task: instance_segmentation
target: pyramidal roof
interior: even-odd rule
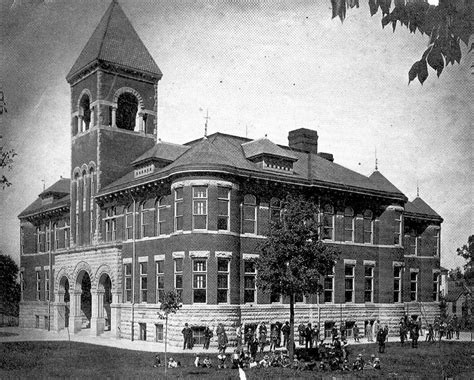
[[[380,190],[393,193],[397,193],[402,194],[402,192],[397,188],[385,177],[377,170],[376,169],[369,177],[369,178]]]
[[[95,62],[101,61],[145,72],[161,78],[162,74],[159,68],[138,35],[127,17],[121,7],[116,0],[113,0],[90,38],[66,77],[68,81],[76,74],[91,64]]]
[[[413,201],[409,202],[405,205],[405,210],[408,212],[418,214],[422,214],[438,218],[441,218],[426,202],[419,197],[416,197]]]

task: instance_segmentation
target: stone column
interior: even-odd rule
[[[78,118],[78,133],[80,133],[84,132],[84,122],[83,115],[79,115]]]
[[[91,110],[90,117],[90,123],[89,127],[92,128],[95,124],[95,106],[93,107],[91,107],[90,112]]]
[[[53,330],[57,332],[65,328],[66,303],[64,302],[64,298],[65,290],[56,293],[55,298],[56,302],[53,303]]]
[[[121,317],[121,313],[122,293],[120,292],[112,292],[112,303],[110,304],[111,312],[110,318],[111,318],[110,325],[111,323],[111,331],[114,337],[120,338],[121,334],[120,327]]]
[[[73,334],[80,332],[82,327],[81,304],[81,298],[82,290],[76,290],[70,293],[70,307],[69,326],[70,330]]]
[[[117,108],[116,106],[112,106],[112,115],[111,126],[113,127],[117,127],[116,122],[116,114]]]
[[[143,133],[145,132],[144,127],[144,120],[143,115],[144,117],[144,113],[141,109],[141,111],[138,111],[137,116],[138,114],[138,131],[139,133]]]
[[[92,309],[91,324],[91,336],[97,336],[103,333],[105,325],[105,320],[103,310],[104,306],[103,302],[105,291],[103,290],[96,291],[91,291],[91,305]]]

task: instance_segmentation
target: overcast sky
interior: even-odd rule
[[[330,1],[271,1],[243,0],[223,1],[119,0],[123,9],[164,74],[158,90],[158,134],[162,140],[181,143],[203,136],[205,112],[209,109],[209,133],[221,132],[257,138],[267,135],[274,143],[287,144],[288,131],[302,127],[316,129],[319,135],[319,150],[334,154],[336,162],[368,176],[374,169],[374,149],[378,151],[379,170],[412,200],[419,184],[421,197],[445,219],[442,228],[442,266],[451,267],[463,264],[463,260],[456,257],[455,248],[466,243],[468,235],[473,233],[473,101],[474,79],[464,45],[462,64],[448,67],[438,79],[432,69],[424,87],[413,81],[408,87],[408,70],[421,56],[427,44],[427,37],[410,33],[403,27],[381,29],[380,14],[371,18],[365,1],[361,1],[361,8],[350,10],[344,23],[331,18]],[[1,0],[0,84],[5,92],[8,112],[1,120],[3,143],[17,151],[14,170],[8,174],[14,186],[0,192],[0,250],[19,260],[19,213],[34,201],[43,188],[43,179],[47,188],[62,176],[70,178],[70,90],[65,77],[108,6],[110,1],[74,0]]]

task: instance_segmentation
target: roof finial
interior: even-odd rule
[[[42,181],[43,185],[43,191],[45,191],[45,179],[40,180]]]
[[[208,125],[208,121],[210,118],[208,114],[208,110],[207,109],[206,116],[204,117],[206,121],[205,122],[205,126],[204,137],[208,138],[207,137]]]
[[[417,197],[419,197],[419,184],[417,179]]]
[[[375,170],[378,171],[378,161],[377,154],[377,150],[375,147]]]

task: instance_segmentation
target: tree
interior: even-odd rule
[[[409,71],[409,83],[417,77],[421,85],[428,78],[428,65],[434,69],[439,77],[444,68],[450,64],[459,63],[462,55],[460,45],[461,41],[468,46],[470,36],[473,34],[472,17],[472,0],[439,0],[438,5],[430,5],[428,0],[393,0],[394,8],[391,0],[368,0],[371,16],[375,15],[380,8],[382,15],[382,28],[390,24],[395,32],[397,22],[409,29],[411,33],[416,33],[417,29],[422,34],[429,35],[429,43],[420,60],[414,63]],[[359,7],[359,0],[331,0],[333,18],[339,16],[342,22],[345,18],[347,8]],[[474,47],[473,43],[470,50]]]
[[[294,303],[296,294],[316,294],[322,290],[321,277],[327,275],[332,269],[338,256],[338,252],[318,239],[318,224],[315,217],[319,211],[315,203],[300,196],[295,198],[289,194],[284,201],[280,220],[271,223],[269,236],[260,247],[260,255],[256,262],[257,272],[257,286],[264,291],[278,294],[289,297],[290,311],[290,326],[289,353],[292,360],[294,352]]]
[[[465,268],[472,267],[474,263],[474,235],[472,235],[468,237],[468,244],[460,248],[457,248],[457,254],[467,260],[467,263],[465,264]]]
[[[0,169],[2,169],[2,171],[7,170],[9,171],[13,169],[13,157],[17,155],[13,149],[8,150],[4,149],[4,146],[0,145]],[[12,184],[8,179],[5,174],[1,174],[0,179],[0,185],[1,185],[3,189],[12,185]]]
[[[9,255],[0,254],[0,312],[1,312],[7,315],[18,316],[19,308],[19,304],[21,296],[21,291],[20,286],[17,282],[17,278],[19,269],[14,260]]]
[[[165,343],[165,356],[164,360],[165,374],[165,379],[167,374],[167,338],[168,322],[168,318],[170,314],[175,314],[182,306],[180,295],[175,288],[167,292],[165,292],[163,301],[160,306],[161,312],[158,312],[158,314],[161,319],[165,319],[165,335],[164,339]]]

